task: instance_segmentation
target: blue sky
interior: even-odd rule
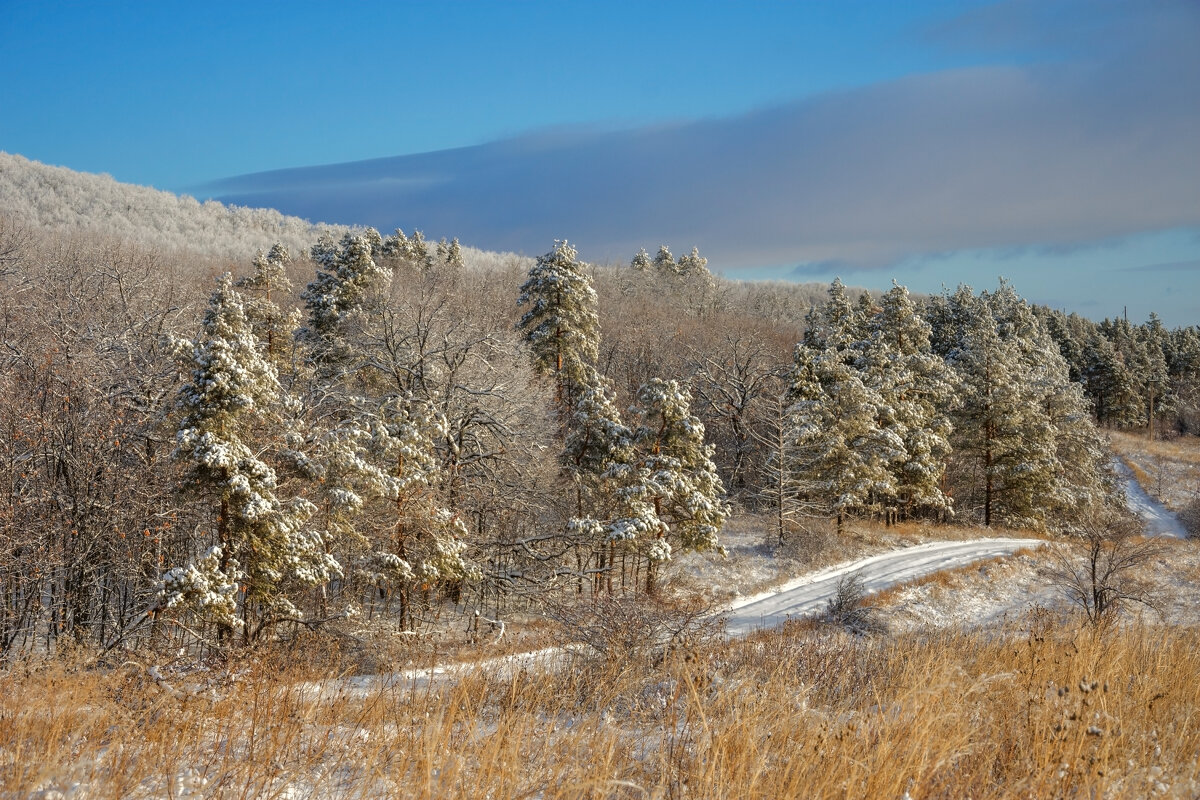
[[[1008,0],[1004,2],[474,3],[0,2],[0,150],[159,188],[275,207],[315,219],[423,229],[480,246],[541,252],[557,237],[570,237],[593,261],[627,260],[638,246],[700,247],[716,268],[733,277],[779,277],[885,287],[893,277],[922,292],[964,281],[984,288],[1005,274],[1026,297],[1098,318],[1128,309],[1134,319],[1156,310],[1172,325],[1200,321],[1200,6],[1191,0]]]

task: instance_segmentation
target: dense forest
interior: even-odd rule
[[[639,252],[628,265],[589,265],[563,240],[535,260],[486,254],[396,231],[327,229],[302,253],[282,244],[249,253],[228,271],[209,254],[43,225],[11,212],[0,216],[0,520],[0,655],[79,642],[99,647],[252,641],[363,614],[417,630],[444,614],[500,616],[557,595],[654,594],[663,565],[682,550],[720,550],[722,525],[732,514],[762,513],[780,544],[866,517],[885,523],[906,519],[1067,531],[1089,508],[1113,502],[1115,486],[1101,427],[1138,427],[1151,436],[1196,433],[1200,336],[1195,329],[1082,318],[1028,305],[1009,284],[915,299],[900,285],[880,293],[829,287],[734,282],[715,277],[700,253]]]

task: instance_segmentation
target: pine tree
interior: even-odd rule
[[[438,489],[443,478],[441,466],[435,452],[435,439],[445,435],[447,422],[429,402],[407,394],[390,396],[380,405],[375,433],[374,452],[389,478],[388,496],[394,504],[394,529],[390,548],[373,553],[374,582],[397,593],[401,604],[401,628],[408,629],[413,626],[412,603],[413,592],[419,588],[426,591],[436,584],[448,586],[479,575],[465,557],[467,530],[457,513],[440,500]]]
[[[663,244],[659,248],[653,260],[653,264],[657,272],[661,275],[673,275],[678,273],[678,267],[673,255],[667,245]]]
[[[676,265],[676,272],[681,276],[691,278],[711,279],[711,274],[707,267],[708,260],[700,255],[698,248],[693,247],[691,253],[680,257]]]
[[[996,522],[1018,525],[1038,525],[1038,519],[1027,519],[1029,510],[1036,513],[1036,504],[1014,502],[1012,512],[1006,498],[1019,489],[1014,478],[1027,475],[1032,479],[1021,493],[1031,500],[1035,487],[1045,488],[1053,450],[1051,443],[1042,437],[1027,449],[1022,439],[1024,430],[1038,428],[1039,410],[1031,395],[1022,390],[1019,357],[1015,342],[1002,338],[986,299],[971,296],[967,308],[962,308],[963,297],[958,297],[960,310],[966,312],[967,326],[957,335],[958,344],[950,353],[949,362],[957,371],[962,383],[961,403],[956,415],[955,448],[961,459],[969,462],[982,485],[982,496],[979,500],[984,525],[990,526]]]
[[[1089,338],[1083,347],[1081,376],[1088,395],[1091,399],[1096,419],[1100,425],[1120,427],[1127,427],[1139,424],[1141,419],[1141,404],[1138,385],[1130,373],[1121,355],[1110,340],[1097,330]]]
[[[941,489],[946,463],[951,452],[948,410],[956,392],[955,379],[942,358],[932,354],[930,325],[919,315],[905,287],[895,284],[881,299],[880,311],[868,321],[869,339],[859,365],[871,389],[880,397],[876,423],[900,440],[903,453],[892,462],[896,502],[907,515],[916,510],[950,512],[951,502]]]
[[[409,240],[401,228],[396,228],[393,234],[384,239],[381,248],[381,254],[388,257],[408,259],[411,258],[411,245]]]
[[[670,559],[673,549],[671,538],[684,550],[717,550],[719,532],[730,510],[724,499],[724,489],[712,459],[713,449],[704,443],[704,425],[690,413],[691,396],[677,382],[652,379],[639,388],[634,412],[637,423],[633,430],[634,462],[614,469],[624,480],[619,492],[630,513],[615,524],[614,529],[653,535],[647,538],[645,552],[648,564],[646,590],[653,593],[658,565]]]
[[[408,241],[408,256],[409,260],[418,265],[426,265],[432,257],[429,251],[428,244],[421,230],[415,230]]]
[[[844,531],[845,516],[875,509],[895,495],[896,486],[891,467],[903,454],[903,444],[893,431],[880,428],[878,421],[880,399],[864,382],[857,370],[832,350],[821,350],[816,346],[802,342],[797,345],[785,400],[792,462],[808,499],[823,505],[829,515],[836,519],[839,534]]]
[[[464,266],[464,260],[461,246],[457,237],[454,237],[449,244],[447,250],[445,262],[448,267],[453,270],[461,270]]]
[[[1148,439],[1155,439],[1155,427],[1159,417],[1172,410],[1169,389],[1169,377],[1166,353],[1168,335],[1157,315],[1152,312],[1147,323],[1137,329],[1137,342],[1135,372],[1141,379],[1146,406],[1145,416],[1148,423]]]
[[[341,574],[340,564],[327,552],[320,535],[304,527],[316,507],[299,497],[285,502],[276,497],[277,474],[260,456],[274,444],[268,437],[271,424],[279,419],[280,389],[275,370],[253,334],[241,297],[233,288],[230,274],[222,276],[208,306],[202,332],[191,346],[192,381],[180,390],[179,402],[184,414],[178,430],[176,456],[187,464],[187,488],[216,504],[216,547],[189,568],[171,572],[163,582],[169,606],[199,586],[197,575],[209,586],[245,585],[241,621],[233,617],[231,602],[209,603],[199,610],[221,613],[217,620],[227,629],[257,618],[257,625],[243,629],[248,640],[274,621],[303,616],[289,596],[290,586],[313,587]]]
[[[831,283],[828,302],[809,313],[809,327],[804,340],[797,345],[784,397],[793,463],[809,500],[822,504],[837,521],[839,533],[843,532],[846,515],[880,508],[895,496],[896,484],[892,467],[904,459],[903,441],[894,429],[879,425],[883,399],[862,369],[866,340],[866,322],[850,302],[841,281]],[[885,380],[881,373],[874,382],[882,387]]]
[[[634,460],[632,432],[622,421],[605,382],[597,374],[580,396],[561,456],[563,467],[576,490],[576,509],[567,527],[575,538],[593,547],[597,561],[596,588],[607,582],[608,590],[612,592],[612,570],[618,541],[623,540],[625,531],[615,534],[609,523],[617,513],[619,484],[614,478],[614,470],[620,470]]]
[[[391,277],[391,270],[376,263],[374,257],[376,250],[383,251],[380,236],[373,228],[361,234],[346,234],[338,246],[329,235],[324,235],[312,249],[311,257],[317,266],[317,276],[300,295],[308,312],[308,322],[296,335],[310,348],[321,373],[326,377],[347,372],[353,369],[355,328],[362,327],[376,311],[376,295]]]
[[[556,241],[554,250],[538,258],[521,289],[517,304],[529,307],[517,325],[530,349],[534,365],[541,373],[552,375],[556,382],[556,400],[569,416],[578,395],[584,388],[598,356],[599,324],[596,312],[596,294],[574,248],[564,240]]]
[[[1090,410],[1079,385],[1070,382],[1070,370],[1059,346],[1042,321],[1005,281],[994,293],[975,296],[968,287],[960,286],[953,296],[944,296],[938,305],[943,325],[942,340],[953,345],[947,357],[961,379],[960,401],[954,415],[954,485],[969,495],[967,506],[980,511],[984,523],[1036,528],[1065,525],[1095,504],[1110,501],[1113,486],[1104,447],[1091,420]]]
[[[646,250],[642,247],[633,258],[630,265],[632,269],[642,273],[646,272],[653,266]]]
[[[292,289],[292,285],[286,274],[286,266],[291,260],[288,249],[279,243],[275,243],[265,255],[259,250],[252,263],[255,271],[249,276],[238,280],[234,286],[255,297],[245,303],[246,313],[256,336],[265,343],[268,356],[278,365],[282,359],[284,347],[292,335],[298,323],[298,317],[294,314],[285,314],[271,295],[284,295]]]

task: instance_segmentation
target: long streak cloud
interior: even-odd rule
[[[716,266],[828,262],[854,268],[886,266],[906,257],[972,248],[1068,246],[1141,232],[1200,225],[1200,5],[1167,3],[1146,18],[1122,19],[1132,6],[1109,21],[1123,24],[1123,42],[1085,42],[1071,59],[963,68],[819,96],[730,118],[698,120],[615,131],[577,130],[542,132],[463,149],[248,175],[219,181],[205,189],[222,201],[275,208],[312,219],[424,230],[490,249],[541,252],[554,238],[570,237],[589,258],[627,258],[640,247],[667,241],[678,249],[698,245]]]

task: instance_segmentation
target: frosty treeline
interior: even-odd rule
[[[1167,329],[1154,313],[1146,323],[1132,324],[1125,318],[1107,319],[1097,323],[1075,315],[1038,306],[1035,310],[1058,345],[1069,366],[1072,380],[1081,383],[1100,424],[1120,428],[1146,428],[1148,436],[1188,434],[1200,434],[1200,331],[1196,326]]]
[[[417,232],[325,234],[303,254],[278,244],[233,269],[179,270],[158,251],[115,240],[45,234],[0,216],[0,577],[0,654],[73,642],[229,646],[362,615],[411,631],[445,615],[502,615],[554,596],[656,592],[665,566],[686,551],[720,552],[721,527],[731,513],[763,512],[781,540],[801,537],[811,521],[927,519],[1054,529],[1113,490],[1095,420],[1112,423],[1073,376],[1052,316],[1031,308],[1008,286],[977,294],[967,288],[919,302],[898,285],[880,295],[845,289],[733,283],[713,277],[700,253],[641,252],[627,265],[592,267],[564,240],[534,261],[502,258],[475,264],[454,241],[428,242]],[[1161,415],[1173,386],[1169,366],[1154,406]]]

